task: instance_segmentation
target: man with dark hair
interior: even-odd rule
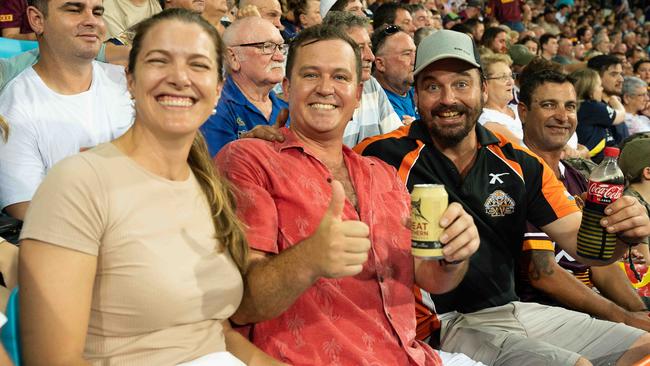
[[[650,354],[650,334],[630,329],[626,326],[593,319],[587,315],[559,308],[519,302],[514,288],[515,264],[524,249],[521,241],[528,221],[539,227],[562,248],[577,258],[576,242],[582,214],[574,201],[541,158],[476,124],[487,90],[478,55],[469,36],[456,32],[441,30],[426,38],[418,47],[414,74],[417,104],[421,119],[392,133],[366,140],[354,149],[365,155],[376,156],[395,167],[409,190],[416,184],[444,184],[451,202],[461,202],[474,218],[480,234],[481,244],[478,250],[470,259],[467,274],[456,288],[442,295],[422,294],[422,305],[439,314],[440,332],[431,333],[431,342],[440,344],[442,351],[462,352],[479,361],[492,365],[559,364],[563,365],[618,364],[631,364]],[[622,197],[607,208],[611,215],[606,217],[608,227],[626,241],[636,243],[650,233],[650,220],[636,199]],[[619,241],[613,262],[628,248],[628,243]],[[419,319],[431,321],[431,316],[419,313]],[[601,265],[605,263],[591,260],[589,264]]]
[[[624,272],[620,270],[618,263],[600,267],[584,265],[559,248],[539,229],[530,224],[522,240],[525,249],[519,263],[520,268],[517,284],[517,294],[524,301],[564,307],[589,314],[600,319],[623,323],[646,331],[650,330],[650,317],[644,303],[633,288]],[[544,160],[570,193],[578,200],[587,189],[587,181],[580,173],[568,164],[560,160],[569,139],[575,131],[577,123],[577,104],[576,93],[571,79],[564,74],[550,70],[544,70],[530,75],[521,86],[520,94],[519,113],[523,125],[525,146]]]
[[[16,218],[23,219],[32,197],[44,177],[54,164],[66,157],[93,146],[117,138],[130,127],[133,117],[133,110],[128,91],[123,67],[93,61],[100,49],[106,30],[102,17],[104,9],[101,0],[81,0],[73,3],[62,0],[39,0],[27,8],[27,16],[38,40],[40,53],[39,59],[34,66],[26,69],[7,84],[0,95],[0,113],[6,120],[11,131],[6,144],[0,142],[0,208]]]
[[[462,23],[470,29],[473,37],[476,43],[480,42],[483,36],[485,29],[485,27],[482,21],[476,18],[471,18]]]
[[[603,88],[602,101],[610,106],[619,105],[621,102],[623,82],[623,70],[621,61],[618,57],[611,55],[600,55],[592,58],[587,62],[587,67],[598,72],[600,76]],[[619,123],[613,127],[613,137],[617,144],[623,141],[629,134],[627,127],[624,123]],[[618,121],[625,117],[619,116],[615,116],[617,112],[612,109],[614,115],[612,119]]]
[[[557,55],[558,45],[557,36],[549,33],[544,33],[540,38],[541,56],[545,59],[550,61]]]
[[[237,188],[238,212],[247,229],[246,234],[251,249],[249,269],[246,275],[247,288],[240,307],[230,319],[237,324],[253,323],[251,334],[253,343],[272,356],[292,365],[442,365],[440,358],[428,345],[415,340],[414,298],[411,291],[414,281],[433,292],[444,292],[454,287],[463,276],[468,258],[477,248],[478,236],[471,219],[459,204],[451,204],[443,214],[445,260],[459,264],[447,265],[412,257],[410,253],[410,231],[405,224],[411,213],[408,193],[392,168],[376,159],[361,157],[343,145],[343,131],[360,99],[362,90],[360,53],[358,45],[338,28],[325,25],[305,29],[297,36],[289,52],[283,88],[289,100],[291,129],[280,129],[285,138],[283,142],[271,142],[254,139],[239,140],[226,146],[217,156],[216,165]]]
[[[293,12],[293,16],[295,17],[295,21],[298,26],[303,29],[308,27],[322,23],[322,18],[320,14],[320,0],[294,0],[288,2],[289,10]]]
[[[378,29],[387,24],[394,24],[399,26],[412,37],[416,29],[413,22],[410,12],[406,5],[402,5],[398,3],[388,2],[381,5],[374,11],[373,20],[373,28]]]
[[[573,46],[572,40],[568,38],[563,36],[562,35],[557,43],[557,54],[552,59],[552,61],[565,65],[573,63],[576,61],[574,57]]]
[[[504,28],[497,27],[490,27],[486,29],[480,42],[482,46],[488,49],[494,53],[507,53],[507,34]]]
[[[415,60],[416,47],[412,38],[397,26],[389,24],[388,28],[379,28],[373,34],[371,39],[375,56],[373,75],[385,91],[395,111],[402,120],[411,122],[419,117],[416,111],[413,93],[413,67]]]

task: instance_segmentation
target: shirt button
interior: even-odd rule
[[[328,183],[332,183],[332,178],[330,177],[328,177],[327,180]]]

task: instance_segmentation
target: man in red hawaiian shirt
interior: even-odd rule
[[[337,28],[318,26],[303,30],[293,43],[287,59],[287,76],[283,82],[284,91],[289,98],[291,129],[280,129],[285,141],[270,142],[257,139],[238,140],[225,146],[216,157],[216,165],[236,186],[239,213],[247,228],[247,235],[251,248],[251,264],[246,276],[246,289],[243,301],[232,320],[240,324],[256,323],[251,330],[252,341],[266,352],[292,365],[441,365],[439,357],[430,347],[415,340],[415,305],[411,287],[414,282],[430,291],[443,293],[454,288],[464,275],[467,268],[467,260],[478,248],[478,234],[472,219],[459,204],[451,204],[440,221],[445,261],[426,261],[412,257],[410,250],[410,232],[405,225],[410,216],[409,197],[395,170],[377,159],[361,157],[342,144],[343,131],[360,99],[362,89],[359,47]]]

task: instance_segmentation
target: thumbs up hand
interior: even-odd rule
[[[283,109],[278,113],[274,126],[266,125],[257,125],[251,130],[241,135],[241,138],[257,138],[262,139],[268,141],[277,141],[282,142],[284,141],[284,137],[280,131],[280,129],[286,125],[289,116],[288,109]]]
[[[336,278],[356,275],[362,271],[363,264],[367,261],[370,247],[369,228],[364,222],[354,220],[344,221],[342,219],[345,197],[343,186],[339,181],[332,181],[332,196],[330,204],[314,234],[305,240],[305,244],[310,245],[311,259],[315,275],[319,277]]]

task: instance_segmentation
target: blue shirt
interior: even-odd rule
[[[211,156],[215,156],[224,145],[239,138],[242,134],[251,130],[257,125],[273,125],[281,109],[288,109],[288,104],[276,96],[274,92],[270,90],[269,97],[272,102],[272,113],[268,121],[259,109],[249,101],[234,82],[230,76],[226,80],[221,96],[216,108],[216,114],[212,115],[200,128],[206,140]]]
[[[384,90],[390,102],[398,116],[402,119],[407,115],[415,119],[419,119],[419,116],[416,110],[414,99],[414,90],[412,86],[405,96],[401,96],[388,90],[384,88]]]

